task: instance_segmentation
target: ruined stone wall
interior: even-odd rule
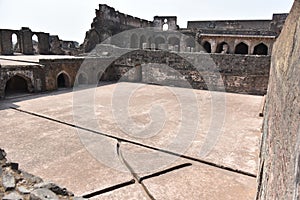
[[[102,42],[108,38],[124,31],[136,28],[143,28],[152,26],[152,22],[135,17],[122,13],[109,6],[100,4],[99,7],[96,11],[96,16],[93,20],[93,23],[91,24],[91,28],[86,34],[84,42],[81,46],[84,52],[89,52],[98,44]]]
[[[35,32],[30,29],[26,27],[22,27],[22,29],[20,30],[0,29],[0,55],[14,55],[14,53],[20,53],[26,55],[31,55],[35,54],[46,55],[52,54],[59,55],[79,55],[78,49],[75,45],[71,46],[64,46],[64,44],[75,44],[78,42],[72,41],[66,41],[60,40],[58,36],[52,36],[48,33],[40,32]],[[17,40],[17,44],[13,44],[13,35],[15,35]],[[34,41],[33,36],[36,36],[37,41]]]
[[[58,88],[57,83],[57,77],[61,74],[63,73],[66,77],[66,87],[73,87],[78,69],[79,69],[83,61],[83,59],[79,58],[75,59],[58,59],[54,60],[40,59],[40,63],[45,66],[44,67],[45,79],[45,89],[48,91],[55,90]]]
[[[275,36],[279,34],[286,19],[287,14],[274,14],[272,20],[234,20],[212,21],[189,21],[188,24],[187,29],[196,29],[200,30],[205,33],[226,34],[235,34],[240,35],[238,34],[249,35],[275,35]]]
[[[45,90],[53,90],[57,89],[57,77],[63,72],[68,78],[68,87],[72,87],[74,84],[97,84],[98,81],[128,81],[184,87],[191,87],[195,89],[201,89],[222,90],[225,85],[225,90],[229,92],[248,94],[262,95],[266,93],[269,75],[270,56],[257,56],[210,54],[203,54],[199,53],[195,54],[183,53],[179,54],[166,51],[161,51],[135,50],[118,57],[110,56],[109,52],[106,52],[105,56],[94,58],[87,58],[48,60],[40,60],[40,63],[44,65],[45,81]],[[200,59],[196,61],[200,66],[195,66],[183,57],[189,57],[190,55],[194,59]],[[81,83],[77,81],[80,73],[84,79]],[[82,65],[87,66],[84,70],[79,70]],[[189,85],[185,85],[188,81]]]
[[[234,55],[210,54],[195,54],[197,56],[192,56],[192,60],[195,58],[199,60],[195,62],[201,66],[194,66],[187,60],[183,58],[192,54],[177,54],[164,51],[147,51],[137,50],[124,55],[116,60],[110,67],[107,77],[112,81],[119,81],[117,80],[151,83],[184,87],[183,79],[188,81],[192,88],[197,89],[205,89],[222,90],[224,85],[226,91],[230,92],[261,95],[266,94],[269,76],[270,56],[256,56]],[[174,70],[164,69],[163,65],[169,67]],[[154,66],[159,63],[158,67]],[[216,66],[212,66],[214,62]],[[148,64],[152,65],[150,68]]]
[[[280,36],[276,42],[273,51],[269,87],[265,105],[263,133],[261,145],[260,162],[260,170],[258,180],[258,189],[257,200],[273,199],[295,200],[300,198],[300,107],[300,16],[300,0],[295,0],[293,7]]]

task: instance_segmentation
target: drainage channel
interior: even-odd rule
[[[111,135],[103,133],[87,128],[82,127],[77,125],[51,118],[51,117],[44,116],[36,113],[30,112],[16,108],[11,106],[10,108],[14,110],[34,116],[65,125],[83,130],[92,133],[100,135],[106,137],[114,139],[118,141],[129,143],[138,146],[161,152],[179,157],[189,160],[197,162],[210,166],[224,170],[243,175],[254,178],[256,178],[256,175],[242,170],[236,169],[218,164],[208,161],[202,159],[196,158],[190,156],[184,155],[178,153],[163,149],[144,144],[130,140]]]
[[[120,149],[121,143],[121,141],[118,141],[117,146],[117,152],[119,159],[126,167],[130,172],[132,175],[135,181],[137,181],[137,182],[144,192],[148,198],[150,200],[155,200],[155,199],[148,189],[144,183],[140,181],[140,177],[139,176],[125,159],[123,155],[122,154],[121,147]]]
[[[86,194],[81,197],[86,198],[88,198],[86,199],[101,195],[102,194],[116,190],[121,188],[124,187],[131,185],[135,183],[135,180],[131,179],[133,180],[130,180],[130,181],[119,184],[97,191],[87,194]]]

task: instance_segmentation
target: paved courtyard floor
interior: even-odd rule
[[[256,96],[206,91],[123,82],[94,88],[82,87],[74,91],[68,89],[49,93],[32,95],[0,101],[0,147],[6,150],[9,160],[20,163],[20,168],[41,177],[46,180],[50,180],[74,192],[76,196],[82,196],[92,199],[168,199],[251,200],[255,198],[256,188],[256,179],[259,145],[262,120],[259,115],[262,97]]]

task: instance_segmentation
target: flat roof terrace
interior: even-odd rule
[[[93,88],[81,88],[77,92],[68,89],[45,94],[40,94],[0,101],[0,124],[1,128],[0,137],[0,147],[6,150],[9,160],[20,163],[20,168],[41,177],[46,180],[50,180],[74,192],[76,196],[90,197],[90,199],[148,199],[152,197],[156,199],[254,199],[256,192],[256,180],[257,166],[262,120],[259,116],[262,96],[255,96],[216,92],[122,82]],[[93,102],[87,98],[92,95]]]
[[[40,59],[72,59],[79,58],[79,57],[64,55],[19,55],[5,56],[1,56],[0,54],[0,65],[3,66],[18,66],[22,65],[26,66],[27,65],[38,65]]]

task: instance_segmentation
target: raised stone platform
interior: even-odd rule
[[[26,66],[27,65],[35,65],[40,64],[39,61],[41,59],[72,59],[76,58],[75,56],[59,55],[23,55],[19,54],[21,55],[4,56],[0,56],[0,65],[3,66],[18,66],[22,65]]]
[[[74,192],[75,196],[82,196],[94,199],[235,199],[254,199],[256,192],[256,179],[259,142],[262,119],[259,115],[262,96],[255,96],[234,94],[130,83],[119,83],[93,88],[81,88],[77,91],[63,90],[51,93],[35,95],[7,100],[0,103],[1,130],[0,135],[0,146],[6,150],[9,160],[20,163],[20,168],[41,177],[46,180],[50,180]],[[132,120],[123,127],[124,120],[118,115],[124,113],[124,108]],[[148,129],[143,130],[152,124],[156,125],[149,129],[157,131],[153,134],[146,135]],[[95,100],[93,104],[89,104],[89,97],[92,93]],[[179,148],[182,144],[187,146],[183,149]],[[145,131],[139,132],[135,131],[140,129]],[[130,92],[129,99],[126,91]],[[185,127],[181,131],[180,126]]]

